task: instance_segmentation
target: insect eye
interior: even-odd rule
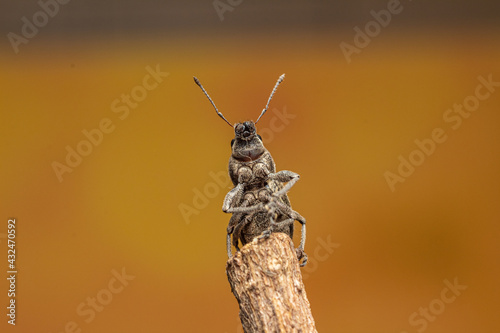
[[[231,142],[231,147],[232,147],[235,140],[236,139],[232,139]]]
[[[235,128],[235,132],[238,133],[240,133],[244,131],[245,130],[245,126],[242,124],[238,124]]]

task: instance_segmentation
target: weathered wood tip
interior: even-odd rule
[[[294,248],[293,243],[289,236],[283,233],[273,233],[270,237],[261,239],[256,238],[245,246],[226,262],[226,271],[231,289],[238,302],[240,309],[240,319],[245,332],[317,332],[303,282],[298,260]]]

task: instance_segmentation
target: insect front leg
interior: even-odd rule
[[[276,197],[280,197],[287,193],[294,185],[300,178],[300,175],[291,171],[285,170],[280,171],[272,173],[267,166],[263,163],[258,163],[254,168],[255,176],[270,180],[274,180],[281,183],[288,183],[282,188],[272,195]]]
[[[280,171],[275,173],[271,173],[268,175],[268,179],[278,181],[282,183],[287,183],[283,188],[276,192],[272,194],[272,195],[276,197],[280,197],[287,193],[300,178],[300,175],[291,171],[285,170]]]
[[[232,209],[236,207],[236,206],[241,200],[243,196],[244,188],[244,184],[240,183],[227,193],[223,202],[222,210],[226,213],[233,213]]]
[[[231,213],[238,212],[235,208],[239,207],[244,194],[244,191],[248,181],[252,178],[252,170],[247,167],[241,167],[237,170],[238,180],[238,184],[231,190],[227,194],[224,200],[222,210],[226,213]]]

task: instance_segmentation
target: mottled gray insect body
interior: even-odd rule
[[[229,162],[229,175],[235,187],[229,191],[224,200],[222,208],[224,212],[233,214],[229,222],[227,230],[227,246],[228,256],[232,257],[231,244],[231,234],[232,236],[232,243],[238,251],[240,241],[242,245],[252,241],[256,237],[268,237],[273,232],[284,232],[293,239],[294,221],[300,222],[302,226],[301,242],[296,251],[302,267],[307,263],[307,255],[303,252],[306,238],[306,221],[302,216],[292,209],[287,193],[290,189],[299,179],[299,174],[286,170],[277,172],[272,156],[264,146],[261,138],[257,133],[255,124],[267,110],[270,101],[279,84],[284,78],[284,73],[279,79],[272,92],[265,107],[256,122],[248,121],[234,125],[235,137],[231,142],[232,153]],[[211,102],[220,117],[232,126],[217,109],[215,105],[198,80],[193,78]]]

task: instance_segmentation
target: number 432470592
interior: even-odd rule
[[[11,270],[15,269],[15,259],[16,261],[15,252],[15,237],[16,237],[15,233],[16,223],[15,219],[9,219],[8,222],[8,257],[9,267]]]

